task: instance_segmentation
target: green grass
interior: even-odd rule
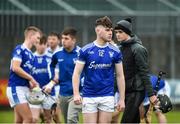
[[[12,123],[14,119],[14,116],[13,111],[9,110],[8,111],[2,110],[0,110],[0,123]],[[170,123],[180,123],[180,111],[172,111],[166,114],[166,116],[169,124]],[[152,123],[157,123],[157,121],[155,115],[153,115],[152,119]],[[80,122],[82,122],[82,117],[80,117]],[[81,114],[80,116],[82,116]]]

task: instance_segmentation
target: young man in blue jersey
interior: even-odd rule
[[[26,98],[26,94],[29,93],[29,89],[34,87],[39,85],[38,84],[38,83],[31,75],[33,65],[34,57],[30,49],[31,49],[33,45],[37,42],[39,42],[41,35],[41,30],[34,26],[31,26],[26,28],[24,33],[25,39],[23,44],[16,46],[16,47],[13,51],[12,55],[10,71],[10,75],[7,90],[7,96],[9,100],[10,105],[14,108],[15,116],[15,123],[31,123],[32,121],[32,116],[31,111],[29,107],[28,102]]]
[[[35,80],[39,82],[39,87],[42,88],[48,83],[50,82],[50,77],[48,71],[48,64],[51,60],[51,58],[45,54],[45,51],[47,47],[47,40],[46,36],[42,36],[40,40],[40,42],[35,45],[36,49],[36,50],[34,54],[34,60],[32,72],[32,76],[33,76]],[[40,116],[40,112],[43,111],[44,119],[44,123],[50,123],[52,122],[51,113],[51,107],[50,100],[44,100],[42,104],[38,105],[34,105],[30,104],[31,111],[33,116],[33,123],[38,123],[39,121]],[[51,96],[55,98],[55,93],[54,88],[53,88],[50,94]]]
[[[51,64],[50,65],[51,71],[53,74],[56,66],[57,65],[58,65],[59,71],[59,80],[58,82],[60,86],[60,105],[62,113],[63,114],[65,123],[78,123],[78,113],[81,109],[81,106],[75,105],[70,103],[72,100],[73,95],[72,80],[72,76],[75,65],[80,47],[76,46],[76,36],[77,32],[76,29],[72,28],[67,28],[65,29],[64,29],[61,35],[62,45],[62,49],[61,49],[53,55]],[[45,89],[46,90],[48,91],[54,84],[55,83],[51,83],[47,85]],[[73,111],[75,107],[79,111]],[[70,109],[72,110],[69,110]]]
[[[74,101],[77,105],[82,103],[82,107],[83,119],[84,123],[110,123],[112,118],[112,114],[114,111],[114,72],[116,72],[116,77],[117,81],[118,89],[120,93],[120,99],[117,104],[117,109],[122,112],[125,107],[124,98],[125,100],[125,86],[123,70],[122,63],[122,55],[118,48],[113,45],[109,43],[112,38],[112,23],[110,19],[106,16],[96,20],[95,28],[96,36],[96,40],[89,44],[85,46],[80,50],[80,54],[76,63],[73,75],[73,83]],[[82,93],[82,98],[79,92],[79,88],[80,76],[83,70],[84,72],[84,81]]]
[[[59,47],[60,42],[60,38],[58,33],[54,32],[50,32],[48,35],[48,39],[47,37],[48,43],[48,48],[46,50],[46,55],[50,57],[51,59],[53,55],[55,52],[56,52],[60,50],[60,45]],[[58,106],[57,104],[57,107],[55,113],[53,115],[53,120],[56,122],[54,123],[58,123],[62,122],[60,120],[61,111],[59,105],[59,92],[60,88],[58,84],[56,85],[55,86],[55,94]],[[58,67],[56,67],[55,80],[58,81]],[[49,64],[51,62],[50,60]]]
[[[123,65],[125,78],[126,86],[126,94],[125,99],[126,107],[123,114],[121,122],[124,123],[140,123],[139,107],[143,100],[145,96],[145,92],[147,92],[150,100],[153,104],[157,103],[157,98],[154,94],[152,86],[150,80],[149,73],[148,60],[148,56],[146,48],[143,46],[141,41],[137,36],[132,33],[132,25],[131,20],[129,17],[128,19],[120,20],[120,21],[116,23],[115,30],[115,34],[118,42],[117,44],[122,52],[123,56]]]

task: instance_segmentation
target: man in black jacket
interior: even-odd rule
[[[140,105],[143,101],[145,96],[145,92],[147,92],[151,102],[155,104],[157,101],[157,97],[154,95],[149,75],[148,58],[148,54],[146,49],[142,44],[141,40],[135,35],[132,34],[132,28],[131,19],[130,18],[126,19],[125,19],[118,22],[117,23],[114,30],[115,30],[115,34],[118,41],[118,45],[123,55],[123,64],[125,79],[126,90],[125,97],[125,104],[126,106],[122,118],[121,122],[124,123],[140,123],[139,107]]]

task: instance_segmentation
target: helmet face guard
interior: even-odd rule
[[[26,98],[30,104],[34,105],[38,105],[42,104],[46,106],[47,110],[48,109],[54,110],[56,107],[57,106],[56,101],[52,96],[42,90],[41,88],[37,87],[35,88],[33,88],[31,92],[27,94],[26,93]]]
[[[160,102],[159,109],[163,112],[161,113],[166,113],[172,110],[173,106],[172,108],[172,104],[168,96],[164,94],[162,95],[160,95],[159,93],[158,98]]]
[[[27,94],[26,93],[26,98],[30,104],[37,105],[41,104],[44,100],[46,96],[41,90],[39,91],[33,91]]]

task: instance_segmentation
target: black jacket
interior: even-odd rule
[[[152,96],[153,94],[153,89],[150,80],[149,73],[148,58],[148,54],[146,49],[142,44],[141,40],[136,36],[135,35],[131,37],[132,38],[126,41],[123,41],[119,44],[118,45],[123,55],[123,65],[125,78],[126,92],[126,93],[130,92],[143,91],[145,90],[148,94],[148,96]]]

